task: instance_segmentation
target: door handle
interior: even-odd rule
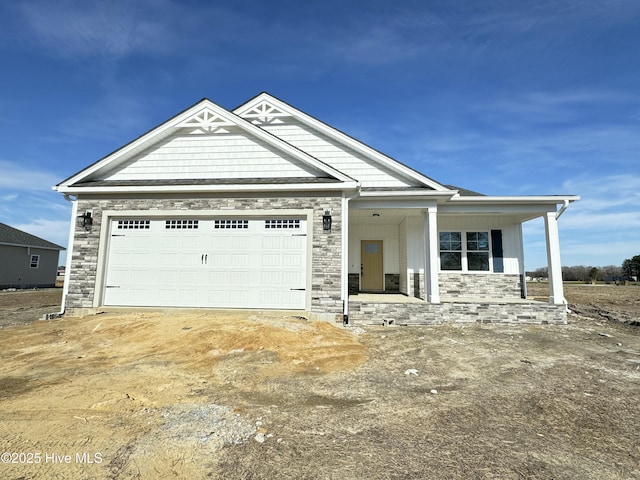
[[[363,264],[361,262],[361,276],[363,276],[364,272]]]

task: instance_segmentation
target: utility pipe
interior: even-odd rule
[[[70,221],[67,255],[65,265],[65,277],[63,287],[63,293],[60,311],[55,313],[45,314],[45,319],[49,320],[61,317],[65,313],[66,299],[69,288],[69,279],[71,271],[71,265],[75,232],[75,228],[77,212],[77,198],[71,198],[71,194],[64,194],[64,199],[72,203],[71,222]]]

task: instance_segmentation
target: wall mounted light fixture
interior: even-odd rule
[[[92,227],[93,220],[91,211],[85,211],[85,213],[81,215],[78,216],[78,226],[79,226],[83,227],[86,231],[90,231]]]
[[[332,222],[331,211],[329,210],[325,210],[322,218],[323,232],[328,233],[332,232],[331,231]]]

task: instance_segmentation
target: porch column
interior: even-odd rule
[[[438,269],[438,244],[437,211],[437,204],[427,208],[424,214],[424,239],[425,253],[424,257],[425,289],[426,301],[430,303],[440,303]]]
[[[549,303],[558,305],[565,304],[563,289],[561,264],[559,239],[556,212],[548,212],[544,215],[548,266],[549,284]]]

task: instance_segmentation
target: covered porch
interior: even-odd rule
[[[405,325],[432,325],[444,323],[520,323],[559,324],[566,323],[567,306],[563,294],[557,220],[573,198],[557,197],[509,197],[461,196],[447,199],[431,198],[376,197],[375,192],[365,196],[361,195],[347,204],[345,215],[344,243],[348,252],[343,265],[343,292],[345,320],[350,324]],[[526,299],[522,223],[542,216],[545,221],[545,237],[550,278],[548,302]],[[448,247],[442,242],[450,241]]]

